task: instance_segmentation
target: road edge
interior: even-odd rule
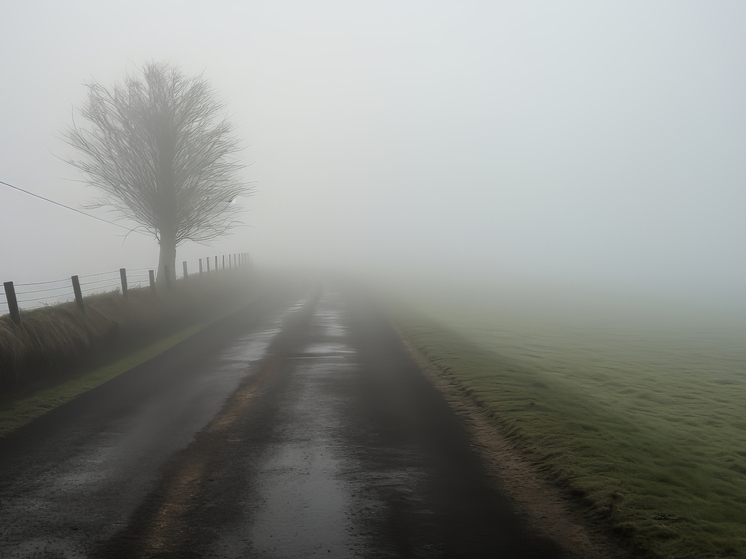
[[[459,381],[441,369],[433,362],[395,326],[396,331],[409,353],[424,375],[443,395],[454,412],[462,419],[472,441],[472,446],[481,458],[489,476],[497,489],[513,501],[518,515],[524,519],[532,529],[556,543],[570,559],[628,559],[634,555],[586,517],[584,506],[541,473],[526,451],[516,446],[507,435],[504,429],[481,402],[467,391]]]

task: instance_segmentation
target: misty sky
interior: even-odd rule
[[[81,175],[58,159],[71,155],[59,136],[86,98],[85,81],[113,84],[149,60],[172,62],[189,74],[203,73],[217,91],[245,143],[246,180],[255,181],[256,196],[240,200],[248,226],[209,247],[183,244],[176,261],[226,252],[250,252],[258,262],[342,265],[383,275],[412,274],[490,282],[543,283],[699,298],[718,297],[744,305],[746,281],[746,4],[740,1],[500,2],[326,2],[102,2],[70,0],[66,2],[5,2],[0,40],[3,103],[0,113],[0,179],[81,209],[96,196],[96,192],[73,181]],[[156,241],[132,234],[122,243],[121,231],[0,186],[0,275],[3,280],[32,281],[127,267],[156,267]]]

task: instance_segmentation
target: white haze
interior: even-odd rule
[[[86,97],[83,82],[94,79],[108,86],[151,59],[172,62],[191,75],[203,72],[222,98],[245,144],[246,180],[255,181],[257,195],[241,200],[247,225],[209,248],[186,243],[176,257],[191,261],[210,254],[249,252],[259,263],[340,268],[402,285],[424,284],[489,289],[508,297],[514,285],[550,298],[554,292],[664,301],[739,311],[746,307],[746,218],[746,4],[740,1],[500,2],[329,2],[74,2],[14,2],[3,6],[0,179],[81,209],[97,194],[72,181],[81,177],[57,158],[70,153],[58,136]],[[0,186],[0,277],[18,282],[61,278],[123,267],[154,267],[158,259],[156,241],[132,233],[123,243],[121,231]]]

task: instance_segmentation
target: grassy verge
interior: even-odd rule
[[[5,436],[54,408],[155,356],[258,297],[266,283],[258,276],[237,270],[207,278],[195,278],[187,285],[183,283],[168,293],[153,294],[149,289],[130,290],[129,301],[125,301],[117,291],[87,298],[85,313],[70,303],[23,312],[21,326],[14,325],[7,316],[0,317],[0,433]]]
[[[149,360],[203,329],[207,324],[196,325],[164,338],[121,359],[97,369],[74,376],[68,379],[44,379],[28,387],[20,393],[7,397],[0,405],[0,437],[4,437],[40,416],[84,393]]]
[[[495,317],[440,315],[437,322],[415,311],[398,309],[394,314],[399,330],[438,367],[448,372],[487,406],[501,427],[518,443],[539,459],[548,474],[586,500],[596,515],[605,519],[621,534],[631,539],[643,555],[665,558],[746,558],[746,362],[741,335],[725,332],[690,332],[628,326],[602,327],[586,325],[530,325]]]
[[[87,297],[82,311],[73,302],[21,312],[21,324],[14,324],[8,315],[0,316],[0,399],[24,390],[28,386],[46,378],[61,378],[82,367],[99,365],[102,357],[108,359],[117,354],[122,355],[165,336],[206,321],[232,308],[256,289],[256,278],[246,270],[224,270],[206,277],[196,276],[188,282],[179,281],[169,290],[160,290],[156,293],[144,288],[130,290],[127,301],[118,291]]]

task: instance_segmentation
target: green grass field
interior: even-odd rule
[[[732,325],[652,324],[641,321],[549,321],[521,319],[491,311],[470,312],[423,307],[416,311],[396,311],[399,329],[434,362],[454,375],[466,387],[471,389],[522,444],[541,456],[548,472],[593,503],[594,512],[613,523],[617,531],[654,556],[668,558],[746,558],[746,329]]]

